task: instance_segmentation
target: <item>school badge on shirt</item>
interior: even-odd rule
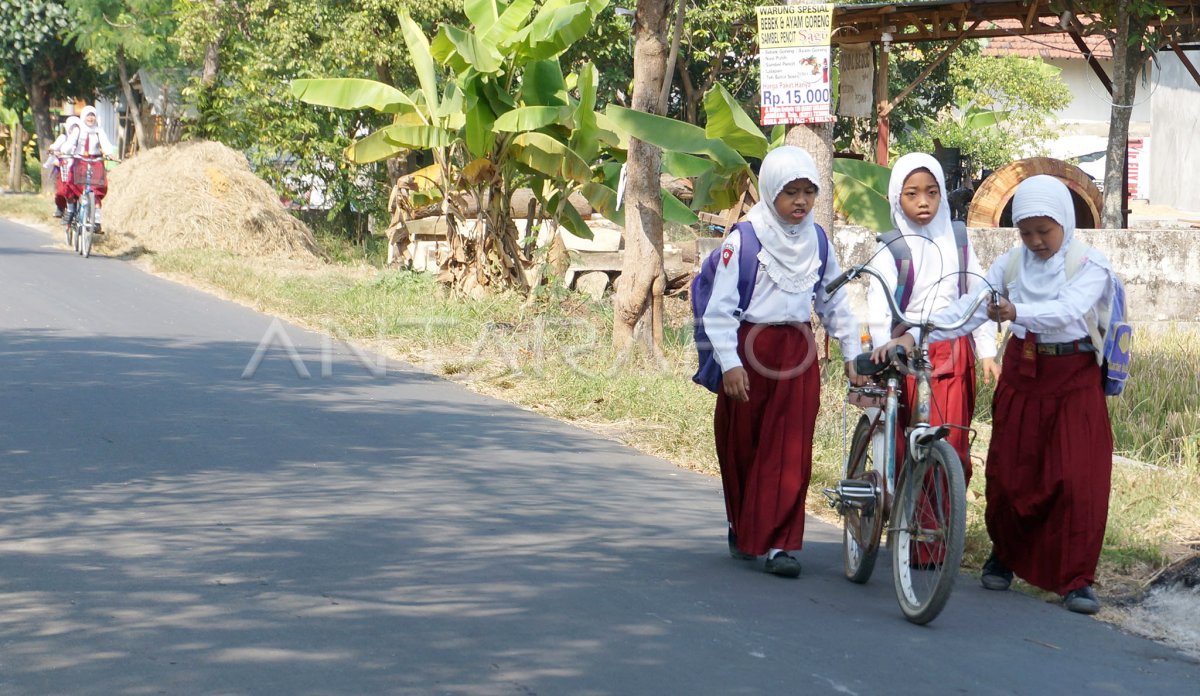
[[[722,259],[722,265],[728,266],[729,262],[733,255],[734,251],[732,246],[727,244],[723,248],[721,257]]]

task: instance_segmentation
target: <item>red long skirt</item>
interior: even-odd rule
[[[1093,353],[1022,358],[1024,340],[1010,339],[993,403],[993,432],[986,465],[986,523],[996,556],[1018,576],[1039,588],[1061,594],[1092,584],[1105,533],[1111,478],[1113,441],[1107,406],[1102,388],[1100,370]]]
[[[807,326],[741,324],[739,332],[739,354],[750,377],[749,402],[737,402],[722,393],[718,395],[714,423],[717,456],[720,464],[727,514],[742,551],[760,556],[772,548],[795,550],[802,548],[805,516],[805,501],[812,469],[812,441],[820,398],[820,380],[815,343]]]
[[[69,173],[69,168],[63,168],[55,166],[54,170],[55,186],[55,203],[56,207],[62,209],[66,207],[68,200],[74,200],[69,198],[69,192],[70,186],[67,180]]]
[[[970,482],[972,471],[969,430],[976,408],[976,361],[972,341],[969,336],[934,343],[929,346],[928,357],[933,366],[931,383],[932,401],[929,425],[949,424],[963,427],[951,428],[947,441],[955,450],[961,460],[966,484]],[[897,461],[902,462],[907,447],[902,429],[910,422],[911,414],[916,406],[916,379],[910,376],[906,380],[901,407],[897,443]]]
[[[82,182],[82,168],[91,166],[93,173],[93,183],[92,187],[96,203],[100,205],[107,192],[107,183],[103,162],[89,162],[77,161],[73,163],[72,181],[67,183],[66,197],[73,202],[83,194],[84,184],[74,182],[77,180]]]
[[[955,450],[961,462],[965,481],[969,484],[972,472],[969,431],[976,403],[975,355],[970,337],[960,337],[931,344],[927,355],[932,365],[930,425],[950,424],[963,427],[952,428],[946,440]],[[900,426],[897,430],[897,461],[903,465],[907,442],[904,431],[916,406],[916,379],[910,375],[906,380],[899,418]],[[944,556],[944,547],[939,543],[920,542],[914,548],[913,562],[921,564],[940,563]],[[919,502],[918,514],[924,528],[935,528],[939,527],[939,518],[934,513],[932,501],[926,499]],[[942,489],[942,500],[949,501],[948,482],[943,479],[935,484]],[[924,485],[931,491],[936,482],[929,480]],[[943,513],[942,521],[949,513],[948,507]]]

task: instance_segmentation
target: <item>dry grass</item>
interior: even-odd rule
[[[151,149],[122,163],[109,173],[109,193],[104,202],[105,239],[101,248],[110,253],[148,252],[157,253],[184,248],[223,251],[251,258],[264,256],[303,259],[324,256],[308,227],[285,211],[276,192],[252,172],[244,155],[216,142],[191,142]]]

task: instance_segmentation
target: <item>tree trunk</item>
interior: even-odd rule
[[[801,147],[808,151],[816,163],[821,181],[815,182],[820,189],[814,212],[816,222],[830,234],[832,234],[834,209],[833,188],[833,123],[799,125],[789,128],[785,140],[786,144]]]
[[[1127,184],[1125,176],[1127,163],[1129,122],[1136,93],[1136,77],[1145,56],[1142,45],[1129,46],[1129,38],[1134,35],[1141,35],[1146,27],[1134,26],[1134,22],[1144,23],[1144,20],[1134,18],[1128,3],[1117,3],[1116,39],[1114,43],[1112,77],[1112,101],[1104,183],[1104,200],[1102,218],[1103,228],[1118,229],[1126,225],[1125,211]]]
[[[19,193],[22,189],[23,176],[24,142],[25,138],[23,128],[19,119],[13,123],[10,133],[9,189],[13,192]]]
[[[116,56],[119,78],[127,106],[127,119],[133,121],[138,152],[143,152],[149,147],[144,132],[144,125],[141,119],[140,111],[131,86],[123,47],[117,47]]]
[[[662,152],[657,147],[636,139],[631,139],[627,157],[624,199],[625,221],[625,247],[621,274],[615,285],[613,345],[617,351],[626,351],[634,340],[641,323],[644,338],[649,324],[650,347],[656,356],[662,355],[663,299],[665,276],[663,261],[663,224],[660,179]],[[669,49],[667,34],[672,0],[638,0],[636,11],[634,69],[632,108],[643,112],[660,113],[660,92],[665,81]]]
[[[224,31],[218,37],[206,45],[201,81],[201,85],[205,88],[212,87],[216,82],[219,75],[220,63],[220,58],[219,49],[224,37]]]
[[[42,69],[34,67],[28,86],[28,92],[30,100],[30,108],[34,119],[35,131],[38,140],[39,162],[45,162],[49,154],[49,146],[55,141],[54,126],[50,112],[50,104],[49,93],[41,75]],[[52,190],[53,182],[53,174],[51,169],[42,168],[41,187],[42,191]]]

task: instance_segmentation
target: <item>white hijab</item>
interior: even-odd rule
[[[902,234],[920,237],[930,242],[906,238],[912,256],[914,272],[914,285],[911,296],[916,302],[920,297],[929,302],[928,292],[948,274],[957,270],[960,263],[954,236],[943,170],[938,160],[929,154],[914,152],[900,157],[893,165],[888,192],[893,222]],[[905,182],[912,173],[925,168],[934,178],[941,193],[938,207],[932,220],[926,225],[919,225],[908,217],[901,208],[901,196]],[[923,311],[934,308],[923,306]]]
[[[762,247],[758,257],[769,277],[782,289],[789,292],[799,292],[812,289],[818,280],[820,263],[818,238],[813,218],[814,211],[810,210],[799,224],[788,224],[775,211],[774,202],[781,191],[793,180],[804,179],[819,187],[819,174],[812,158],[804,149],[794,146],[782,146],[769,152],[762,162],[759,175],[759,200],[747,215],[754,228]]]
[[[91,105],[87,105],[82,109],[78,118],[81,131],[94,133],[98,131],[100,126],[98,116],[97,109]],[[86,121],[86,118],[89,114],[97,116],[96,121],[93,125],[89,126]]]
[[[1035,217],[1049,217],[1062,226],[1064,233],[1062,244],[1058,251],[1048,259],[1042,260],[1022,245],[1013,252],[1021,255],[1021,271],[1015,284],[1019,291],[1019,300],[1026,302],[1048,301],[1057,298],[1062,287],[1066,283],[1065,266],[1066,251],[1073,237],[1075,226],[1074,206],[1068,187],[1058,179],[1049,175],[1037,175],[1020,182],[1014,195],[1012,209],[1012,221],[1015,226],[1025,219]]]

